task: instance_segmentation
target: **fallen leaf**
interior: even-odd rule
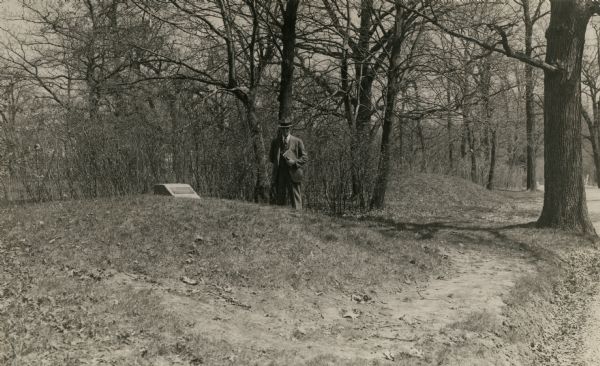
[[[348,318],[355,319],[359,317],[360,315],[361,314],[353,310],[348,310],[350,311],[344,311],[343,316],[342,314],[343,318]]]
[[[103,279],[103,274],[101,270],[97,269],[94,269],[89,271],[88,276],[92,279],[99,281]]]
[[[192,279],[186,276],[183,276],[181,279],[181,281],[189,285],[197,285],[198,283],[198,281]]]
[[[350,299],[359,303],[367,302],[372,299],[369,295],[363,294],[352,294]]]
[[[391,361],[394,361],[394,358],[390,351],[385,351],[384,353],[383,351],[384,358]]]
[[[189,362],[193,365],[197,365],[204,364],[204,359],[201,357],[195,357]]]
[[[424,352],[419,349],[418,349],[413,346],[410,346],[405,349],[401,351],[400,352],[411,357],[418,358],[420,359],[424,357]]]

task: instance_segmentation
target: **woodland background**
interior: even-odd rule
[[[187,182],[201,195],[244,200],[262,200],[260,191],[269,185],[267,150],[281,118],[291,118],[295,126],[292,133],[303,138],[310,157],[304,189],[307,206],[337,213],[380,206],[381,187],[415,171],[460,176],[492,189],[534,189],[543,182],[543,73],[529,65],[483,49],[468,38],[496,43],[498,35],[528,56],[544,58],[550,4],[541,0],[463,1],[316,0],[300,2],[291,14],[289,5],[277,0],[53,0],[43,1],[21,0],[0,4],[3,22],[0,40],[0,200],[5,202],[74,199],[150,192],[154,183]],[[584,176],[588,184],[599,183],[600,61],[598,57],[600,26],[590,23],[582,75],[584,134]],[[294,80],[281,80],[287,39],[283,20],[295,16]],[[284,84],[293,89],[293,103],[282,116],[280,91]],[[389,157],[388,171],[382,171],[382,156]]]

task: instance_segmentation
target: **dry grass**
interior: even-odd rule
[[[314,213],[298,213],[284,209],[211,199],[195,200],[177,200],[153,196],[139,196],[130,198],[44,204],[2,210],[3,220],[0,232],[8,249],[21,248],[27,251],[29,265],[68,267],[72,269],[92,272],[96,270],[140,273],[154,277],[178,279],[182,276],[214,282],[221,282],[237,286],[251,286],[260,288],[309,287],[318,289],[334,287],[353,288],[406,278],[425,278],[444,266],[444,259],[434,250],[426,249],[416,240],[399,240],[372,229],[365,223],[332,218]],[[419,267],[407,263],[413,258],[419,258]]]
[[[578,293],[590,284],[587,276],[594,266],[590,254],[594,249],[586,238],[517,226],[535,219],[540,194],[491,192],[460,179],[419,174],[402,180],[390,192],[391,204],[385,210],[360,217],[336,218],[313,212],[294,212],[287,209],[214,199],[180,200],[151,196],[49,203],[5,208],[0,211],[0,365],[74,365],[105,360],[121,365],[167,365],[172,363],[226,365],[308,364],[312,365],[367,364],[365,360],[348,361],[336,355],[317,355],[303,363],[281,350],[263,350],[239,346],[207,331],[198,333],[197,325],[183,317],[150,286],[116,286],[109,280],[119,273],[144,278],[144,282],[180,283],[184,276],[207,286],[243,288],[246,293],[340,293],[344,294],[395,291],[441,276],[450,276],[453,270],[443,248],[479,250],[533,258],[538,263],[539,273],[524,275],[504,301],[508,304],[501,319],[481,310],[446,328],[438,338],[422,343],[432,351],[424,359],[398,358],[397,365],[447,364],[452,365],[482,365],[498,356],[498,344],[503,344],[502,355],[519,355],[521,361],[546,357],[528,345],[532,338],[537,345],[557,340],[566,323],[560,314],[583,302]],[[365,335],[356,329],[331,328],[332,336],[361,338]],[[201,302],[209,294],[197,293],[194,299]],[[316,336],[309,332],[295,334],[299,338]],[[387,364],[383,359],[368,364]]]
[[[496,192],[489,191],[478,185],[466,180],[457,177],[432,174],[416,174],[400,177],[395,180],[395,184],[390,187],[390,199],[394,202],[418,203],[430,206],[439,206],[443,207],[449,205],[487,207],[501,203],[501,196]]]
[[[305,290],[314,293],[333,291],[347,293],[385,290],[383,283],[399,283],[394,292],[408,280],[423,281],[444,271],[449,262],[434,248],[425,247],[410,234],[387,235],[368,223],[330,217],[310,212],[298,213],[285,209],[212,199],[180,200],[151,196],[121,198],[37,204],[2,209],[0,228],[0,252],[4,255],[0,277],[0,336],[0,363],[27,365],[48,364],[77,365],[84,361],[110,359],[118,364],[148,365],[167,364],[180,360],[193,364],[203,361],[213,364],[263,364],[276,355],[241,349],[222,340],[189,332],[189,326],[149,289],[131,288],[116,288],[105,281],[116,273],[142,275],[148,281],[178,281],[184,276],[199,282],[224,288],[229,286],[257,290]],[[310,361],[315,365],[328,364],[327,358]],[[282,354],[280,360],[288,359]]]

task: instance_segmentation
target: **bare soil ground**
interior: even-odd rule
[[[431,365],[498,365],[565,364],[583,344],[575,334],[585,316],[591,284],[586,275],[596,264],[588,254],[595,250],[587,239],[522,226],[536,217],[541,195],[525,193],[491,193],[458,179],[421,175],[400,182],[392,194],[393,203],[384,211],[338,218],[311,212],[298,213],[285,209],[211,199],[194,201],[145,196],[78,202],[53,203],[6,208],[0,213],[0,364],[15,365]],[[563,251],[575,245],[580,251]]]
[[[582,338],[583,342],[582,352],[584,364],[588,366],[595,366],[600,365],[600,294],[598,294],[598,289],[596,286],[596,294],[588,310],[587,317]],[[600,189],[594,188],[589,188],[585,191],[588,204],[588,210],[598,233],[600,233]]]

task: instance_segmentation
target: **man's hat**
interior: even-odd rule
[[[281,120],[280,119],[278,128],[291,128],[292,126],[291,118],[287,118],[283,120]]]

